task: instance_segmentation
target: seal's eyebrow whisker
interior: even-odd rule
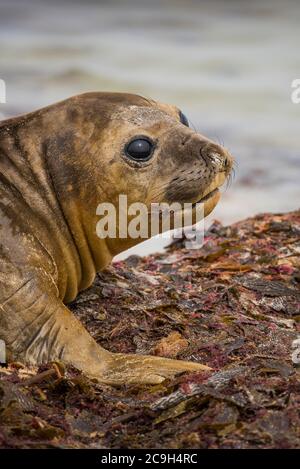
[[[154,102],[156,101],[150,98],[145,96],[140,96],[147,101],[151,106],[153,106],[157,103]]]
[[[192,122],[190,118],[189,120],[190,126],[194,131],[194,132],[199,133],[199,131],[193,121]]]

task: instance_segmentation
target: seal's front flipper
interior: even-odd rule
[[[88,375],[96,378],[101,382],[114,385],[127,384],[156,384],[179,373],[186,372],[209,370],[206,366],[196,363],[151,356],[111,353],[99,346],[84,327],[75,317],[72,313],[52,291],[45,291],[45,285],[35,277],[19,282],[11,282],[11,287],[14,287],[1,306],[0,324],[4,335],[0,334],[6,345],[10,359],[19,360],[35,364],[45,363],[50,361],[59,360],[76,367]]]
[[[162,357],[115,353],[110,356],[110,362],[100,378],[100,381],[113,385],[128,384],[158,384],[162,382],[167,378],[171,378],[180,373],[187,372],[193,372],[208,371],[212,369],[207,366],[193,362],[191,362],[164,358]]]
[[[33,271],[31,277],[23,278],[16,273],[6,276],[6,281],[0,275],[0,339],[5,341],[8,360],[19,360],[26,363],[39,364],[55,360],[61,360],[66,363],[70,363],[84,372],[91,375],[101,375],[111,354],[99,346],[84,327],[58,297],[55,288],[47,286],[49,280],[42,275],[38,277]]]

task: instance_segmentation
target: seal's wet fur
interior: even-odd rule
[[[230,172],[232,161],[227,151],[181,123],[179,110],[175,107],[159,103],[134,95],[118,93],[89,93],[78,96],[26,115],[4,121],[0,125],[0,338],[5,341],[9,358],[36,364],[58,359],[72,364],[92,376],[110,384],[133,383],[156,383],[179,372],[206,369],[204,365],[155,357],[109,353],[98,345],[65,305],[76,297],[79,291],[90,286],[97,272],[107,266],[113,256],[142,240],[122,239],[99,239],[95,230],[98,219],[95,208],[102,202],[117,204],[119,194],[126,194],[129,203],[142,202],[149,206],[154,202],[196,202],[222,184]],[[147,162],[131,161],[124,151],[126,143],[137,134],[147,136],[155,142],[154,156]],[[215,193],[205,204],[205,216],[211,211],[219,200],[219,194]]]

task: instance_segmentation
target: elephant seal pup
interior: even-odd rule
[[[34,364],[58,360],[71,364],[102,382],[111,384],[134,383],[157,383],[180,372],[207,369],[204,365],[159,357],[129,354],[111,353],[100,347],[64,304],[74,300],[78,292],[92,285],[96,272],[106,267],[115,255],[142,240],[117,238],[99,239],[95,229],[99,218],[96,214],[98,204],[102,202],[117,204],[119,194],[127,194],[129,204],[140,201],[149,206],[153,202],[196,202],[203,199],[206,216],[219,201],[219,187],[230,172],[232,160],[227,151],[189,128],[187,120],[177,108],[151,101],[135,95],[118,93],[86,93],[23,116],[2,121],[0,127],[0,337],[6,344],[8,358]]]

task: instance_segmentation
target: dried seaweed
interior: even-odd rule
[[[155,386],[125,386],[118,388],[102,385],[82,375],[78,370],[55,363],[38,368],[28,368],[19,363],[12,363],[6,368],[0,368],[0,447],[31,448],[300,448],[300,398],[299,365],[292,359],[293,343],[299,336],[300,302],[300,211],[286,214],[263,214],[228,227],[216,222],[208,230],[203,248],[187,251],[184,239],[176,240],[165,253],[144,257],[132,256],[123,262],[118,262],[97,276],[94,286],[81,294],[70,307],[99,343],[113,352],[147,353],[201,362],[211,367],[211,372],[183,375]]]

